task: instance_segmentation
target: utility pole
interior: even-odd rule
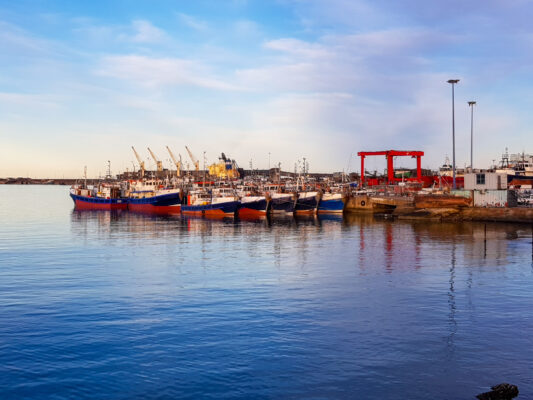
[[[459,79],[449,79],[451,80],[446,81],[452,85],[452,137],[453,155],[452,160],[453,182],[453,188],[455,191],[456,187],[456,168],[455,145],[455,130],[454,97],[454,87],[459,81]]]
[[[206,151],[204,151],[203,154],[203,167],[204,171],[203,176],[204,176],[203,181],[203,185],[205,189],[206,175]]]
[[[472,173],[474,169],[473,162],[473,113],[474,105],[476,105],[476,101],[469,101],[468,104],[470,106],[471,110],[471,144],[470,165],[471,171]]]

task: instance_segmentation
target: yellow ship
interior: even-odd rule
[[[239,178],[239,174],[237,165],[235,161],[230,159],[226,157],[224,153],[222,153],[218,163],[214,163],[208,167],[210,176],[211,176],[223,179],[232,179]]]

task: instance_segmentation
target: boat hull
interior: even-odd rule
[[[203,215],[210,216],[216,216],[229,217],[234,216],[240,205],[240,201],[233,201],[229,202],[219,203],[214,204],[198,205],[182,205],[181,210],[182,214],[190,215],[203,216]]]
[[[177,193],[170,193],[144,198],[130,198],[128,201],[128,208],[130,211],[147,213],[161,213],[165,214],[172,213],[181,213],[181,198],[180,193],[176,192]]]
[[[127,199],[120,198],[118,199],[110,199],[94,197],[88,197],[69,193],[74,202],[76,210],[124,210],[128,208]]]
[[[294,200],[292,195],[290,196],[277,197],[273,197],[270,201],[270,205],[269,210],[270,213],[275,215],[282,214],[293,214],[294,210]]]
[[[342,195],[337,195],[333,194],[333,195],[324,194],[319,204],[318,209],[318,213],[323,214],[333,214],[337,213],[340,214],[344,212],[345,202]]]
[[[268,207],[268,200],[264,197],[245,197],[241,199],[241,203],[238,212],[239,217],[259,217],[266,216]]]
[[[310,193],[312,194],[304,195],[300,194],[300,195],[296,201],[294,208],[294,214],[299,215],[312,215],[316,213],[318,205],[317,197],[317,193]]]

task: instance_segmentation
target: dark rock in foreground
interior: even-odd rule
[[[491,387],[491,391],[480,394],[475,397],[480,400],[509,400],[515,398],[519,393],[518,386],[506,383],[502,383]]]

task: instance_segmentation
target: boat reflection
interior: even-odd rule
[[[71,215],[71,229],[77,236],[97,236],[110,238],[119,233],[125,233],[132,237],[155,239],[168,236],[202,235],[231,237],[240,236],[247,238],[261,237],[266,234],[274,236],[274,245],[280,244],[283,248],[292,246],[299,249],[304,261],[308,242],[324,240],[346,240],[345,251],[347,260],[356,260],[361,271],[381,268],[388,273],[395,271],[430,268],[426,260],[431,260],[435,264],[450,263],[451,255],[433,254],[435,247],[433,243],[449,243],[458,256],[479,267],[498,266],[506,265],[511,254],[509,249],[513,242],[529,235],[524,226],[511,224],[451,223],[415,222],[379,219],[371,215],[357,214],[289,217],[229,218],[145,214],[116,211],[74,211]],[[355,239],[357,246],[352,246]]]

